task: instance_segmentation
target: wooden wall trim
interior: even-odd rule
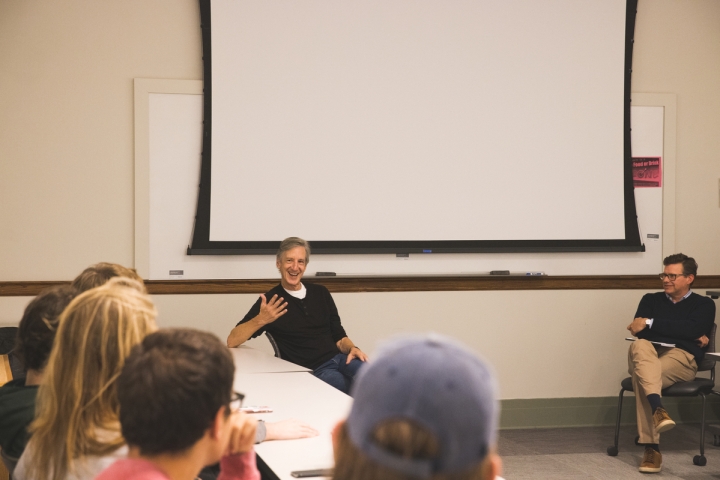
[[[528,277],[516,276],[494,277],[486,276],[425,276],[355,277],[346,276],[318,278],[314,277],[306,277],[304,281],[323,284],[332,292],[399,292],[422,291],[468,291],[491,290],[595,290],[599,289],[622,290],[630,289],[651,290],[660,290],[660,280],[653,275],[603,276],[556,276]],[[262,293],[269,290],[278,283],[278,279],[248,279],[244,280],[150,280],[145,282],[150,294],[235,294]],[[0,296],[33,296],[50,286],[66,283],[62,281],[37,281],[19,282],[0,282]],[[704,295],[703,289],[720,289],[720,275],[704,275],[696,278],[693,288]]]

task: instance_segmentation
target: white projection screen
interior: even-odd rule
[[[312,241],[318,253],[450,251],[641,250],[629,172],[629,84],[635,7],[624,0],[279,0],[202,0],[205,80],[203,175],[193,247],[194,253],[270,253],[285,236],[300,236]]]

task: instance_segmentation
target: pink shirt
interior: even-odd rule
[[[169,480],[168,476],[160,469],[148,460],[135,458],[118,460],[98,475],[95,480]],[[229,455],[222,458],[221,463],[221,470],[218,480],[260,480],[260,475],[256,465],[256,458],[254,450],[244,454],[236,455]]]

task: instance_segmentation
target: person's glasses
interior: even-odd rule
[[[229,403],[231,411],[239,411],[242,407],[243,402],[244,398],[244,395],[238,392],[234,392],[231,396],[230,405]]]
[[[688,276],[684,274],[672,274],[660,273],[659,276],[660,279],[663,280],[666,278],[671,281],[675,281],[678,276]]]

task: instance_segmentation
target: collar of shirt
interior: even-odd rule
[[[300,299],[304,299],[307,291],[305,285],[301,283],[301,288],[298,290],[293,291],[285,289],[283,286],[283,288],[288,294],[296,298]]]
[[[675,302],[670,295],[666,294],[666,296],[670,301],[674,303],[678,303],[683,300],[687,298],[691,295],[692,291],[693,290],[689,290],[678,302]]]

